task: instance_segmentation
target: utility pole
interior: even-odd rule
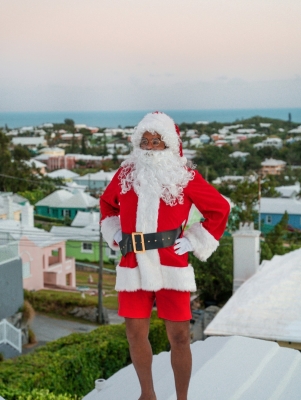
[[[103,277],[103,239],[102,234],[100,228],[99,231],[99,264],[98,285],[98,323],[102,325],[105,324],[105,319],[102,301],[102,297]]]

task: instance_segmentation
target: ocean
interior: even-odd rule
[[[38,126],[45,123],[62,123],[67,118],[73,119],[76,124],[84,124],[91,126],[114,128],[137,125],[144,115],[153,110],[138,110],[134,111],[69,111],[47,112],[0,112],[0,127],[7,125],[10,129],[28,126]],[[165,112],[173,118],[177,124],[184,122],[190,123],[200,121],[230,123],[255,116],[259,116],[284,120],[288,120],[289,112],[293,122],[301,123],[301,108],[277,108],[273,109],[239,109],[195,110],[159,110]]]

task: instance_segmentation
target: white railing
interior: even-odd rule
[[[5,319],[3,319],[0,323],[0,344],[8,344],[12,346],[14,348],[21,353],[22,353],[22,337],[21,330],[16,328]]]

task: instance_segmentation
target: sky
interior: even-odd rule
[[[294,0],[0,0],[1,19],[0,30],[0,112],[15,111],[75,111],[173,109],[211,109],[301,107],[301,0]]]

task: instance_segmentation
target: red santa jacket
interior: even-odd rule
[[[229,204],[219,192],[204,180],[196,170],[194,177],[183,190],[184,203],[173,206],[168,205],[160,198],[152,193],[142,191],[138,197],[133,189],[122,195],[119,178],[121,169],[119,169],[106,189],[100,199],[101,217],[101,229],[104,239],[112,249],[119,249],[114,240],[115,233],[120,229],[125,233],[139,232],[150,233],[175,229],[187,222],[191,206],[194,204],[204,217],[205,221],[193,224],[190,228],[184,231],[184,235],[191,243],[194,249],[194,255],[204,262],[218,247],[218,241],[224,232],[229,212]],[[176,254],[173,246],[154,250],[148,250],[144,253],[137,253],[131,252],[122,257],[117,269],[116,291],[135,291],[139,289],[157,291],[163,288],[184,291],[196,291],[193,267],[188,264],[188,253],[181,255]]]

